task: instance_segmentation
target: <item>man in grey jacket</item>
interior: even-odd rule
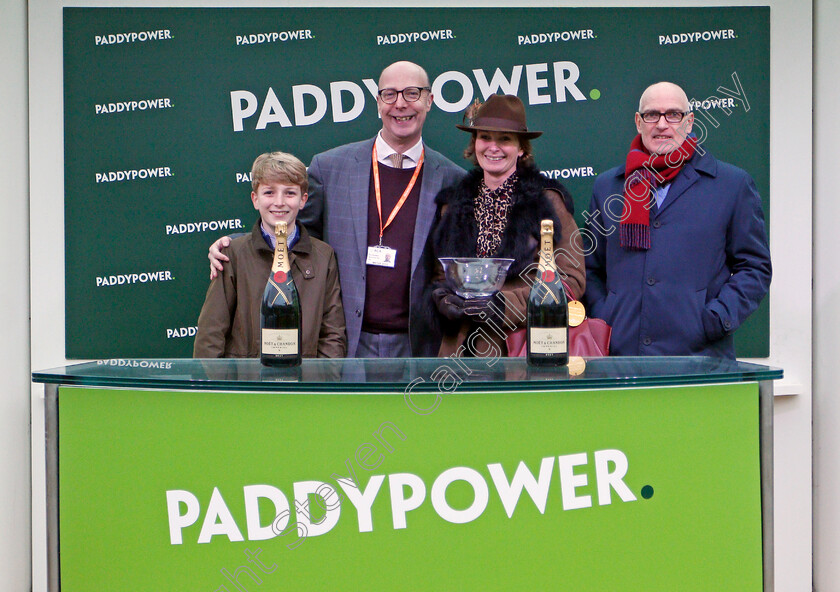
[[[440,340],[422,321],[421,296],[430,274],[432,264],[425,246],[435,214],[434,198],[441,189],[455,183],[465,175],[465,171],[422,142],[422,129],[433,101],[428,75],[419,65],[405,61],[392,64],[384,69],[379,79],[377,104],[383,127],[374,138],[337,147],[314,156],[308,170],[310,187],[309,202],[298,217],[314,236],[323,238],[336,252],[348,338],[348,357],[390,357],[435,356]],[[211,274],[226,259],[216,247],[226,246],[224,237],[211,247]]]

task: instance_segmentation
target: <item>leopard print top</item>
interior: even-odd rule
[[[476,257],[493,257],[499,248],[505,228],[507,227],[510,207],[512,203],[513,191],[517,183],[517,174],[513,173],[501,186],[491,191],[482,179],[478,194],[475,200],[474,212],[478,230],[477,234]]]

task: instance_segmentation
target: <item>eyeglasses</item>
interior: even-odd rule
[[[402,94],[403,97],[406,102],[415,102],[419,100],[424,90],[431,91],[431,87],[416,87],[410,86],[400,90],[389,88],[379,90],[378,95],[385,104],[392,104],[396,102],[398,95]]]
[[[664,116],[667,123],[680,123],[689,112],[670,111],[666,112],[648,111],[640,114],[642,119],[646,123],[658,123],[661,117]]]

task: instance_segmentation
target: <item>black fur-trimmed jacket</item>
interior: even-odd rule
[[[499,249],[494,256],[514,259],[502,291],[508,304],[505,317],[515,325],[524,327],[524,317],[530,286],[519,276],[523,270],[538,259],[541,220],[550,219],[554,221],[556,250],[562,249],[569,255],[557,259],[558,267],[568,275],[567,282],[578,299],[585,289],[585,271],[581,249],[572,249],[570,240],[581,238],[572,236],[577,228],[573,219],[573,202],[568,190],[559,183],[542,176],[537,168],[520,164],[517,169],[518,182],[514,192],[507,226],[504,231]],[[450,256],[475,257],[478,228],[473,208],[483,175],[481,168],[475,168],[459,184],[442,190],[436,198],[440,218],[433,227],[431,251],[435,259],[435,271],[426,302],[435,323],[443,332],[443,341],[439,355],[445,356],[453,353],[473,328],[469,321],[456,326],[440,317],[431,298],[431,291],[443,282],[443,272],[437,258]]]

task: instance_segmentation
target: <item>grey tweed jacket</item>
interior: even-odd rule
[[[364,141],[343,145],[314,156],[308,170],[310,188],[308,202],[298,217],[314,236],[322,238],[334,249],[338,262],[342,298],[346,321],[348,344],[347,357],[355,357],[360,337],[365,300],[366,257],[367,251],[367,219],[371,172],[371,156],[375,137]],[[410,294],[410,319],[409,334],[412,346],[412,354],[417,357],[428,357],[437,355],[440,339],[428,329],[423,321],[421,297],[431,275],[431,259],[426,247],[431,226],[435,218],[435,197],[442,188],[456,183],[467,173],[438,152],[425,147],[425,161],[423,166],[420,199],[413,240]]]

